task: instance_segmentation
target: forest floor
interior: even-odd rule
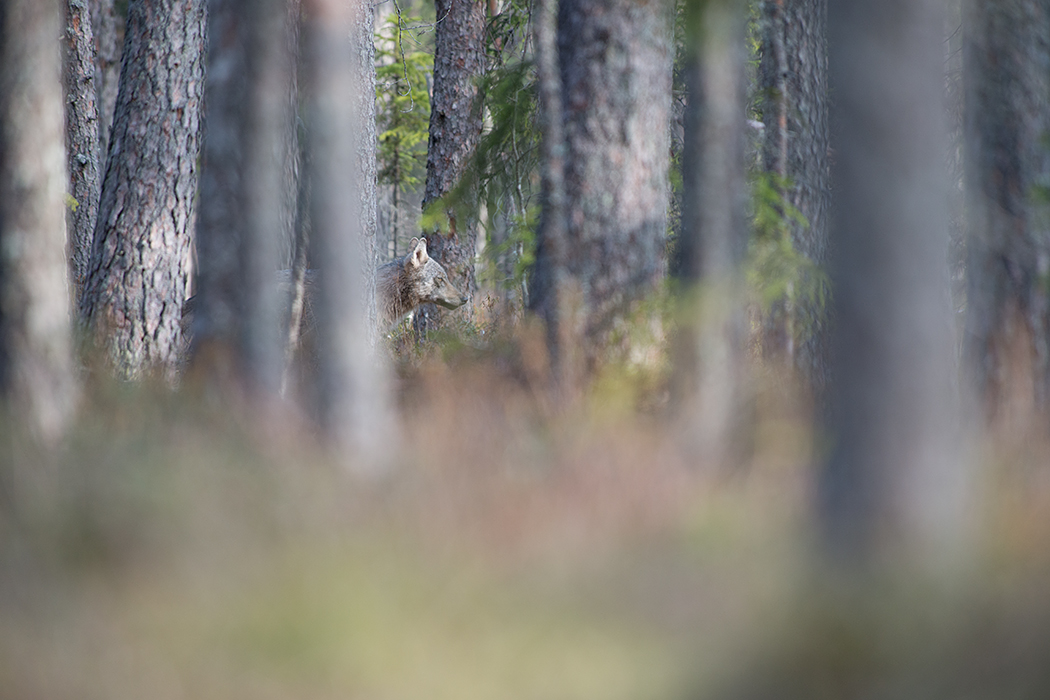
[[[96,388],[74,434],[59,449],[41,450],[0,429],[0,697],[21,699],[362,698],[394,700],[707,698],[1050,697],[1050,453],[1044,440],[1012,439],[977,456],[987,477],[972,557],[948,576],[891,568],[868,575],[863,585],[844,585],[818,563],[810,514],[814,438],[807,410],[773,377],[757,383],[753,428],[736,468],[716,470],[697,463],[680,424],[668,417],[650,377],[627,373],[602,382],[574,409],[554,413],[530,384],[495,362],[422,362],[401,371],[402,434],[388,473],[364,477],[334,465],[299,418],[285,414],[256,424],[200,394],[108,386]]]

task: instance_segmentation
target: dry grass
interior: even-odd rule
[[[284,415],[260,427],[197,395],[105,387],[98,389],[75,434],[57,451],[41,452],[12,434],[1,434],[0,540],[0,696],[7,698],[469,698],[892,697],[1046,697],[1050,555],[1050,478],[1047,443],[1033,438],[1024,446],[991,443],[984,461],[990,487],[975,561],[949,585],[898,571],[880,572],[864,590],[839,585],[813,563],[808,510],[813,442],[807,412],[773,376],[759,382],[745,463],[730,471],[715,471],[689,454],[688,430],[662,405],[660,377],[633,370],[606,377],[577,407],[554,412],[538,388],[542,367],[520,338],[495,354],[464,350],[440,360],[421,356],[402,367],[403,436],[396,467],[382,478],[360,479],[334,468],[300,419]]]

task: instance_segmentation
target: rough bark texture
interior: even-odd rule
[[[293,215],[288,191],[295,192],[295,183],[287,181],[293,171],[285,161],[293,154],[286,144],[296,129],[289,99],[293,69],[288,16],[282,0],[210,0],[209,5],[209,66],[206,91],[207,131],[203,145],[198,234],[198,310],[194,316],[193,338],[195,363],[220,376],[233,372],[252,391],[274,396],[279,392],[283,360],[283,337],[280,324],[282,302],[273,278],[280,264],[282,242],[291,240]]]
[[[307,11],[304,49],[307,69],[308,121],[312,235],[319,263],[319,322],[321,409],[325,430],[344,460],[357,469],[369,469],[381,464],[392,452],[392,424],[385,367],[374,354],[374,296],[375,168],[376,146],[374,122],[375,75],[374,71],[373,8],[366,0],[357,3],[340,0],[314,0],[304,4]]]
[[[747,247],[745,152],[745,5],[735,0],[695,3],[689,8],[690,28],[687,73],[688,100],[685,113],[682,164],[683,189],[678,272],[691,307],[675,342],[676,390],[683,405],[696,410],[690,422],[698,458],[716,463],[728,460],[733,430],[740,411],[744,344],[744,317],[738,277]]]
[[[950,553],[965,533],[965,467],[957,449],[957,402],[952,391],[953,357],[947,262],[948,231],[945,189],[943,87],[943,22],[939,0],[838,0],[829,6],[829,59],[831,87],[835,100],[832,128],[836,156],[832,278],[834,286],[833,377],[829,426],[833,448],[820,477],[819,504],[825,542],[832,553],[852,561],[871,561],[886,546],[904,547],[929,563],[930,556]]]
[[[666,216],[668,193],[669,124],[671,95],[671,37],[668,5],[659,0],[563,0],[560,5],[558,37],[566,139],[566,199],[567,231],[566,269],[570,284],[577,288],[582,314],[583,345],[588,365],[593,367],[606,348],[611,332],[624,321],[629,304],[653,290],[665,269]]]
[[[565,287],[566,214],[565,205],[565,142],[557,34],[558,5],[556,0],[537,0],[533,22],[541,137],[541,173],[542,209],[536,244],[536,260],[532,273],[532,308],[544,319],[552,379],[556,386],[573,382],[574,378],[567,376],[571,338],[566,337],[571,319],[562,318],[571,313],[566,304],[568,291]]]
[[[190,274],[191,235],[194,222],[204,69],[205,15],[204,0],[137,0],[129,5],[119,92],[87,282],[80,307],[95,342],[120,376],[132,379],[155,370],[173,380],[181,343],[181,308],[186,297]]]
[[[434,202],[449,193],[461,178],[478,144],[482,127],[482,113],[477,81],[484,71],[484,40],[486,4],[477,0],[435,0],[437,24],[425,186],[422,204],[424,210]],[[477,221],[457,221],[455,214],[449,211],[449,230],[426,231],[430,255],[446,268],[454,285],[470,297],[477,291],[474,268],[476,248]],[[424,329],[428,318],[438,318],[436,308],[428,306],[420,316]],[[472,314],[472,303],[457,313]]]
[[[377,157],[378,137],[376,119],[376,82],[374,29],[375,23],[375,0],[354,0],[354,17],[349,33],[355,91],[350,93],[357,125],[356,148],[352,160],[347,161],[355,171],[355,185],[360,192],[361,239],[364,253],[364,262],[366,313],[369,323],[366,328],[369,344],[374,348],[379,341],[378,306],[376,292],[376,271],[379,262],[378,229],[378,180]],[[386,381],[384,377],[379,383],[385,401]]]
[[[761,4],[760,59],[758,81],[760,113],[765,127],[761,152],[764,171],[777,175],[786,185],[780,193],[786,203],[799,211],[806,220],[805,225],[790,220],[792,241],[796,250],[821,267],[826,265],[828,253],[828,224],[831,190],[830,186],[826,32],[827,0],[764,0]],[[768,355],[781,356],[792,364],[819,397],[827,384],[828,325],[823,310],[810,305],[777,304],[766,326],[764,348]]]
[[[75,295],[78,299],[86,275],[98,209],[99,191],[101,182],[98,113],[96,97],[96,56],[92,25],[87,6],[82,0],[68,0],[66,4],[66,29],[64,45],[64,69],[67,166],[70,180],[69,193],[73,199],[67,211],[68,249]]]
[[[0,6],[0,390],[12,415],[45,441],[57,437],[72,416],[77,392],[73,363],[65,238],[64,197],[67,176],[64,163],[60,37],[62,16],[59,0],[11,0]]]
[[[969,0],[964,22],[966,180],[969,209],[967,323],[966,352],[991,418],[1008,418],[1001,411],[1050,409],[1050,221],[1050,3],[1040,0]]]
[[[95,82],[97,103],[101,161],[108,152],[108,145],[119,86],[120,71],[121,47],[118,37],[118,30],[122,22],[117,16],[113,0],[88,0],[91,14],[97,61]]]

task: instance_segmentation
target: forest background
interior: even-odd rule
[[[333,0],[4,0],[0,8],[0,682],[4,697],[622,697],[1041,697],[1048,693],[1050,494],[1050,5],[1044,0],[509,0],[379,3]],[[470,302],[455,311],[426,306],[390,329],[377,324],[385,297],[375,269],[403,262],[419,237]]]

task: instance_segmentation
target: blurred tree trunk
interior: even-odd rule
[[[195,367],[221,379],[243,382],[250,392],[272,397],[278,395],[283,367],[283,338],[280,321],[283,302],[276,280],[282,242],[291,240],[294,214],[288,192],[295,192],[295,183],[288,181],[293,169],[285,162],[295,154],[287,142],[294,141],[295,123],[289,96],[294,68],[288,13],[285,0],[210,0],[208,11],[208,67],[205,97],[207,130],[203,144],[200,183],[200,213],[197,231],[198,269],[197,308],[193,320],[193,356]]]
[[[833,366],[829,430],[833,448],[821,474],[818,499],[825,543],[833,554],[846,561],[869,561],[888,547],[904,547],[923,556],[950,553],[964,535],[966,470],[958,450],[957,400],[953,392],[953,342],[947,264],[948,232],[946,202],[943,94],[943,23],[940,0],[840,0],[829,5],[829,59],[831,90],[836,99],[831,128],[836,155],[832,230],[834,302]]]
[[[96,54],[92,25],[87,6],[82,0],[66,0],[66,28],[64,46],[64,75],[67,165],[70,179],[69,192],[75,202],[67,210],[68,252],[70,261],[75,298],[79,299],[90,257],[91,243],[97,216],[100,182],[100,152],[98,114],[96,94]]]
[[[542,212],[536,236],[536,258],[532,278],[531,307],[544,319],[551,376],[554,386],[565,388],[576,383],[578,379],[570,375],[573,361],[565,355],[571,352],[572,337],[568,335],[572,322],[568,317],[565,259],[567,229],[565,215],[565,144],[558,46],[558,0],[537,0],[533,17],[534,49],[538,85],[539,125],[541,136],[541,167]]]
[[[204,0],[134,0],[129,4],[120,86],[88,276],[79,308],[94,341],[120,376],[133,379],[155,370],[174,381],[181,344],[181,310],[189,284],[192,228],[194,224],[204,68],[205,14]]]
[[[108,152],[108,144],[119,86],[121,49],[118,39],[118,28],[122,21],[117,15],[113,0],[88,0],[96,49],[96,77],[95,81],[100,147],[100,162]]]
[[[316,0],[306,5],[304,54],[306,68],[308,161],[310,172],[312,239],[319,263],[319,329],[322,421],[330,439],[348,463],[359,470],[381,467],[393,451],[393,426],[386,369],[375,351],[374,283],[376,182],[375,79],[372,5],[366,0]]]
[[[65,248],[64,195],[67,175],[64,167],[62,61],[58,40],[62,26],[61,3],[57,0],[9,0],[0,7],[0,390],[13,416],[44,441],[58,437],[72,416],[78,390],[73,364],[67,258]]]
[[[1009,419],[1012,411],[1050,410],[1050,184],[1050,3],[1039,0],[969,0],[964,20],[965,137],[969,232],[966,352],[990,418]]]
[[[765,128],[761,151],[764,171],[776,177],[776,187],[785,204],[795,208],[805,219],[805,225],[785,216],[795,250],[820,267],[826,266],[828,250],[828,219],[831,191],[830,187],[826,31],[827,0],[763,0],[760,6],[760,59],[758,79],[759,107]],[[792,364],[818,397],[822,395],[827,382],[828,330],[824,310],[811,304],[790,299],[776,305],[766,324],[763,343],[767,355],[781,358]]]
[[[424,210],[449,193],[461,179],[476,149],[482,131],[482,112],[478,81],[484,70],[484,46],[486,3],[476,0],[435,0],[437,24],[425,186],[422,206]],[[472,298],[477,290],[474,267],[476,247],[477,222],[473,220],[459,221],[453,210],[446,211],[449,230],[424,231],[429,255],[444,266],[454,286]],[[432,320],[439,321],[443,312],[433,305],[427,305],[417,313],[417,331],[424,332]],[[472,315],[473,303],[469,303],[457,313]]]
[[[717,462],[727,460],[741,405],[745,321],[738,280],[747,245],[745,153],[745,5],[737,0],[695,0],[687,6],[687,102],[684,118],[684,143],[682,159],[683,196],[676,269],[690,307],[674,341],[678,400],[687,404],[699,457]]]
[[[558,40],[566,144],[565,169],[567,245],[564,253],[567,283],[581,313],[580,342],[588,369],[594,369],[607,348],[615,330],[622,328],[632,303],[654,290],[666,267],[665,250],[668,183],[672,53],[670,5],[659,0],[639,3],[632,0],[562,0],[559,13]],[[548,303],[540,298],[533,303],[541,307]]]

